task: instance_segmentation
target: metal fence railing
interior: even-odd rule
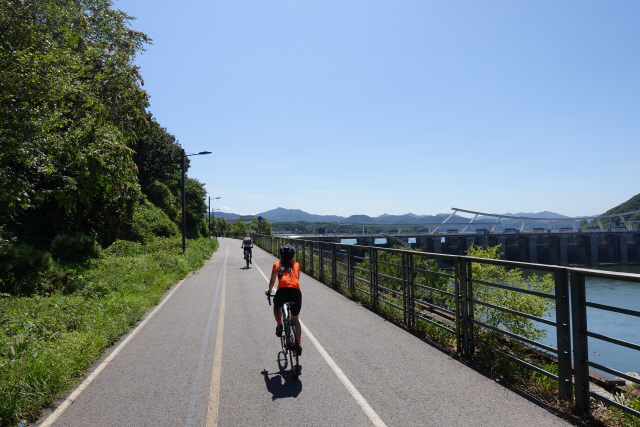
[[[590,398],[600,400],[640,419],[640,412],[619,401],[615,401],[590,390],[589,367],[618,376],[638,386],[640,382],[637,378],[589,360],[588,338],[605,341],[611,344],[640,352],[640,345],[604,335],[588,329],[587,307],[640,319],[640,312],[587,301],[585,287],[586,278],[593,277],[631,282],[640,284],[640,275],[471,257],[303,240],[270,236],[256,235],[254,240],[258,246],[277,256],[279,247],[288,242],[296,248],[296,260],[306,274],[356,297],[378,310],[395,312],[407,327],[415,329],[418,323],[425,324],[451,337],[456,344],[457,351],[466,356],[472,355],[477,347],[501,356],[557,382],[560,398],[574,404],[577,412],[584,415],[590,413]],[[507,270],[521,269],[551,276],[553,284],[546,293],[532,288],[489,281],[473,275],[478,266],[503,268]],[[556,337],[555,346],[518,333],[518,328],[491,319],[505,315],[516,325],[533,322],[554,329]],[[550,357],[554,370],[518,352],[511,352],[489,340],[490,336],[531,349]],[[529,297],[546,303],[553,316],[533,315],[518,304],[507,303]],[[493,292],[500,292],[501,298],[496,301],[486,297]]]

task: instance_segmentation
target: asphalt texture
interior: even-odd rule
[[[58,411],[53,422],[47,417],[58,407],[65,406],[62,398],[35,425],[72,426],[212,426],[211,412],[217,413],[217,426],[369,426],[373,425],[406,426],[559,426],[568,424],[546,409],[458,362],[428,343],[302,273],[300,281],[303,297],[300,319],[361,397],[359,402],[303,329],[300,377],[292,377],[288,366],[283,363],[271,308],[264,293],[275,258],[257,247],[253,248],[253,264],[246,270],[240,240],[220,239],[220,248],[204,266],[168,291],[161,307],[121,339],[134,335],[123,348],[117,343],[89,370],[103,369],[62,412]],[[215,367],[216,344],[222,344],[219,376]],[[221,304],[224,304],[222,335],[218,332]],[[212,392],[218,377],[219,399]]]

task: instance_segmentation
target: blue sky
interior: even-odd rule
[[[114,6],[137,18],[131,27],[149,35],[154,41],[137,59],[151,103],[150,110],[188,152],[213,151],[214,155],[193,157],[188,175],[205,183],[210,197],[221,197],[211,207],[241,214],[252,214],[280,207],[303,210],[315,214],[447,214],[452,207],[491,213],[551,211],[570,216],[599,214],[639,193],[638,180],[640,153],[640,1],[513,1],[341,0],[305,1],[119,0]]]

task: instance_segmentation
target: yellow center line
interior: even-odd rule
[[[225,295],[227,271],[227,265],[225,261],[224,268],[223,279],[221,291],[220,310],[214,357],[212,379],[210,389],[208,410],[207,415],[206,427],[217,427],[218,421],[219,397],[220,391],[221,369],[223,338],[224,324],[225,302]],[[227,250],[228,253],[228,245]]]

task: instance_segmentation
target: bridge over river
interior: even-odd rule
[[[613,215],[593,217],[565,218],[543,218],[496,215],[453,208],[455,212],[442,223],[429,225],[429,231],[413,233],[374,234],[358,233],[314,235],[299,236],[307,240],[391,248],[397,246],[416,248],[432,253],[456,255],[463,255],[471,245],[479,245],[484,247],[501,245],[503,260],[516,261],[565,266],[569,265],[628,264],[640,264],[640,230],[632,228],[633,221],[623,219],[640,211],[636,211]],[[471,221],[453,223],[448,221],[457,211],[476,214]],[[594,219],[601,225],[587,230],[576,229],[577,222],[583,219]],[[623,227],[606,228],[602,226],[602,218],[622,218]],[[517,228],[498,229],[498,225],[505,219],[521,221],[521,226]],[[474,222],[479,215],[498,218],[495,223],[483,222]],[[524,228],[527,222],[548,222],[548,227]],[[573,227],[554,228],[554,222],[571,222]]]
[[[275,257],[256,246],[251,269],[245,269],[238,240],[220,239],[221,247],[202,268],[173,287],[157,308],[148,313],[139,325],[119,342],[92,368],[84,383],[66,398],[54,405],[55,412],[46,414],[35,424],[41,426],[281,426],[285,425],[324,426],[545,426],[570,425],[543,406],[464,365],[427,341],[350,300],[309,276],[302,273],[300,280],[303,291],[301,376],[296,379],[290,376],[289,369],[278,355],[279,343],[274,334],[275,322],[264,293]]]

